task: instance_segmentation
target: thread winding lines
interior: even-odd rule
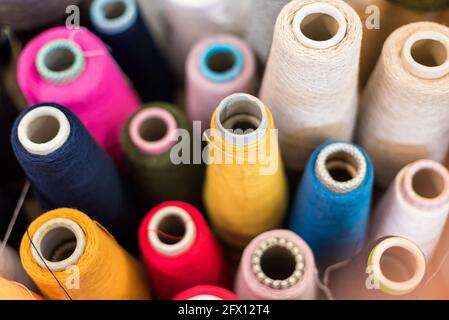
[[[173,300],[240,300],[235,294],[228,290],[220,287],[205,285],[199,285],[201,286],[196,286],[183,291],[175,296]]]
[[[164,58],[161,54],[143,20],[141,15],[139,6],[136,0],[94,0],[90,9],[90,17],[94,30],[107,45],[111,47],[113,56],[124,71],[129,77],[143,101],[153,101],[157,100],[170,101],[172,97],[174,85],[168,65]]]
[[[395,31],[385,42],[382,54],[374,72],[366,88],[362,101],[362,106],[357,139],[370,155],[376,170],[376,183],[383,187],[389,185],[399,171],[407,164],[420,159],[431,159],[442,162],[448,150],[449,133],[449,28],[438,24],[427,22],[409,24]]]
[[[374,219],[372,223],[372,240],[388,235],[401,236],[411,240],[418,245],[426,256],[430,260],[441,236],[449,213],[449,173],[447,169],[437,162],[430,160],[420,160],[408,165],[400,171],[387,192],[381,200],[374,213]]]
[[[66,206],[75,208],[79,208],[104,225],[117,237],[126,244],[130,244],[129,233],[133,229],[134,213],[123,186],[118,172],[110,158],[101,150],[75,115],[66,108],[56,104],[47,103],[34,106],[22,112],[15,122],[11,135],[11,143],[18,162],[31,182],[33,190],[39,202],[44,210],[54,209]]]
[[[199,211],[189,204],[182,202],[165,202],[155,207],[146,215],[139,229],[139,244],[156,296],[160,299],[171,299],[177,294],[193,286],[202,284],[226,286],[228,281],[228,270],[220,248],[209,229],[206,222]]]
[[[310,155],[317,146],[330,139],[351,140],[354,127],[358,101],[358,80],[359,62],[362,34],[362,24],[356,12],[347,4],[339,0],[324,0],[319,2],[308,0],[297,0],[291,2],[284,7],[278,17],[275,28],[272,46],[260,92],[260,98],[272,108],[273,115],[280,128],[280,145],[288,168],[299,170],[304,168]]]
[[[101,147],[105,149],[111,157],[120,164],[123,157],[119,141],[120,131],[126,120],[140,106],[140,101],[115,61],[108,53],[106,48],[100,40],[86,29],[70,30],[64,27],[56,27],[42,33],[29,42],[22,52],[18,64],[18,82],[27,100],[30,105],[50,101],[66,106],[77,115]]]
[[[289,226],[307,242],[314,252],[319,268],[350,258],[362,248],[367,227],[371,202],[374,174],[370,160],[365,152],[357,146],[349,143],[331,141],[322,145],[312,154],[296,195]]]
[[[273,230],[261,234],[251,241],[249,245],[245,248],[235,282],[235,291],[240,298],[253,300],[254,299],[295,300],[314,299],[316,296],[315,273],[315,266],[313,254],[310,249],[304,241],[291,231],[285,230]]]
[[[186,72],[187,112],[191,120],[201,121],[203,125],[203,129],[207,129],[211,119],[213,112],[222,99],[235,92],[242,92],[250,94],[255,94],[256,88],[256,63],[252,52],[248,45],[238,38],[228,35],[217,35],[208,37],[203,39],[192,48],[187,59]]]
[[[286,181],[277,143],[277,132],[270,111],[261,101],[254,97],[246,94],[235,94],[226,98],[220,103],[211,120],[211,135],[209,139],[209,158],[206,173],[206,179],[203,197],[205,205],[214,229],[221,238],[233,246],[243,247],[253,238],[262,232],[278,227],[282,222],[287,204],[287,194]]]
[[[125,125],[122,131],[122,145],[130,172],[131,176],[139,191],[143,203],[147,207],[164,201],[175,200],[186,201],[190,203],[199,203],[204,172],[202,166],[190,164],[175,164],[171,158],[172,149],[177,142],[178,137],[176,130],[181,129],[190,132],[190,128],[184,114],[176,107],[167,103],[156,102],[144,105],[141,110],[132,115]]]
[[[100,299],[149,299],[150,295],[143,269],[133,257],[124,250],[104,228],[81,212],[76,210],[63,208],[47,212],[32,223],[23,237],[20,250],[20,255],[24,268],[37,285],[44,296],[50,299],[81,299],[85,300]]]

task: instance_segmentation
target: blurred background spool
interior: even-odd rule
[[[121,67],[123,71],[127,74],[143,101],[147,102],[156,100],[169,101],[172,99],[173,87],[174,86],[168,64],[165,59],[161,54],[141,15],[139,6],[135,0],[93,0],[90,10],[90,18],[93,29],[100,37],[111,49],[111,53]]]
[[[78,208],[101,223],[125,244],[134,243],[128,234],[134,230],[134,213],[117,170],[109,157],[101,150],[75,115],[71,111],[59,105],[46,103],[26,109],[17,119],[12,131],[11,143],[17,159],[31,183],[34,192],[44,210],[56,209],[64,206]]]
[[[78,116],[100,146],[104,148],[112,158],[120,164],[123,159],[119,138],[122,127],[128,118],[140,105],[139,99],[115,61],[109,54],[106,48],[100,39],[86,29],[72,30],[62,27],[58,27],[47,30],[28,43],[21,55],[18,66],[18,80],[21,88],[30,105],[49,101],[65,105]]]
[[[233,293],[226,289],[220,287],[205,285],[199,285],[201,286],[196,286],[183,291],[175,296],[173,300],[239,300],[239,298]]]
[[[444,228],[449,211],[449,172],[443,165],[431,160],[420,160],[408,165],[401,170],[378,205],[374,213],[374,218],[371,225],[372,231],[371,239],[374,240],[389,235],[401,236],[411,240],[416,244],[430,261]]]
[[[203,198],[206,209],[215,232],[227,243],[237,248],[243,248],[253,238],[263,232],[280,226],[283,220],[287,206],[288,193],[284,171],[278,148],[277,133],[270,111],[261,101],[251,95],[241,93],[228,96],[219,105],[212,117],[210,136],[207,137],[209,154]]]
[[[5,244],[0,241],[0,277],[23,284],[30,289],[34,290],[35,286],[31,280],[26,273],[21,264],[17,251]]]
[[[129,119],[122,132],[122,145],[131,175],[140,195],[141,201],[147,211],[150,207],[163,201],[178,200],[199,205],[201,201],[200,194],[204,176],[203,167],[197,164],[175,164],[171,158],[172,149],[179,142],[176,130],[181,129],[191,133],[190,127],[183,112],[174,106],[164,102],[157,102],[146,105]]]
[[[193,286],[206,284],[211,285],[228,286],[228,269],[220,248],[209,229],[207,224],[199,211],[189,204],[182,202],[165,202],[150,210],[144,219],[139,230],[139,244],[156,297],[160,299],[171,299],[180,292]]]
[[[341,142],[328,142],[321,146],[312,154],[296,195],[290,220],[289,228],[298,234],[309,244],[313,251],[319,268],[321,269],[328,265],[348,259],[357,253],[363,246],[369,218],[374,175],[371,163],[365,152],[357,146],[349,143]]]
[[[426,261],[424,255],[416,245],[412,241],[399,237],[385,237],[375,241],[368,246],[345,266],[333,272],[330,278],[330,288],[335,299],[340,300],[398,300],[419,299],[425,292],[425,286],[427,274],[427,270]]]
[[[446,156],[449,140],[449,28],[434,23],[420,22],[402,27],[394,32],[385,43],[381,57],[367,85],[361,104],[361,112],[357,136],[358,142],[366,149],[372,160],[376,171],[376,184],[383,187],[390,184],[399,170],[409,163],[421,159],[430,159],[442,162]]]
[[[302,239],[292,232],[287,230],[274,230],[263,233],[252,240],[250,244],[245,248],[235,282],[235,292],[241,299],[250,300],[312,300],[316,298],[317,294],[317,290],[315,280],[316,269],[312,252],[308,246]]]
[[[362,89],[368,80],[371,73],[374,68],[381,53],[383,44],[387,38],[393,31],[402,26],[413,22],[426,21],[430,21],[448,25],[449,18],[449,0],[348,0],[347,2],[356,10],[364,23],[362,50],[360,65],[360,84]],[[379,28],[376,28],[373,18],[380,17],[379,24]]]
[[[360,50],[362,37],[362,27],[360,19],[352,8],[341,0],[326,0],[320,1],[296,0],[291,2],[283,8],[277,20],[271,49],[260,93],[260,99],[269,105],[280,130],[280,144],[287,168],[298,171],[304,169],[308,159],[315,148],[329,139],[344,140],[351,140],[357,111],[358,97],[358,78]]]
[[[37,285],[44,296],[49,299],[58,300],[95,300],[99,299],[112,300],[123,300],[150,299],[150,294],[144,271],[140,264],[116,242],[114,238],[100,225],[78,210],[62,208],[47,212],[32,223],[23,238],[20,250],[20,255],[24,268]]]
[[[219,35],[207,37],[195,44],[188,56],[186,68],[186,79],[187,111],[190,119],[196,121],[201,121],[203,130],[208,129],[213,112],[220,101],[229,95],[237,92],[241,92],[251,94],[255,94],[257,85],[256,78],[256,66],[254,57],[252,52],[248,45],[236,37],[229,35]]]
[[[165,20],[163,9],[163,2],[166,0],[154,0],[150,1],[146,0],[137,0],[140,8],[141,8],[141,13],[146,23],[148,29],[150,33],[154,36],[156,41],[158,42],[158,46],[165,52],[166,46],[167,45],[165,41],[167,34],[167,24]]]
[[[71,5],[80,5],[80,3],[87,0],[0,0],[0,25],[5,25],[10,27],[15,30],[25,31],[50,25],[68,16],[66,13],[66,8]]]
[[[5,188],[10,187],[10,185],[19,181],[22,177],[22,173],[15,159],[10,143],[10,134],[15,118],[19,115],[2,84],[0,82],[0,155],[0,161],[3,169],[0,176],[0,188]]]
[[[43,300],[40,296],[35,293],[31,291],[23,285],[19,283],[5,279],[5,278],[0,277],[0,300]]]
[[[0,28],[0,79],[2,83],[2,91],[4,90],[9,97],[15,108],[22,110],[27,107],[25,99],[17,83],[17,62],[23,46],[17,38],[16,34],[6,27]]]
[[[249,23],[246,35],[246,39],[252,48],[257,57],[260,62],[265,65],[266,61],[267,61],[273,37],[273,33],[277,17],[282,8],[291,0],[250,0],[250,6]]]
[[[188,53],[193,45],[202,38],[210,35],[224,33],[229,33],[237,35],[242,35],[245,31],[249,5],[248,0],[208,0],[204,1],[192,0],[167,0],[163,2],[164,12],[168,29],[167,36],[167,51],[175,70],[179,76],[183,75],[185,70],[185,64]]]

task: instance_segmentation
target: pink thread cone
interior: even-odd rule
[[[188,116],[192,120],[201,121],[203,130],[208,129],[212,114],[222,99],[234,93],[247,93],[255,95],[257,82],[256,79],[256,65],[254,56],[251,50],[247,44],[238,38],[230,35],[219,35],[205,38],[196,44],[189,53],[186,66],[186,77],[187,109]],[[200,60],[205,51],[211,46],[217,44],[226,44],[234,46],[241,54],[243,58],[243,67],[240,73],[232,80],[225,82],[214,82],[207,78],[200,70]]]
[[[288,230],[273,230],[264,233],[253,239],[249,245],[245,249],[240,264],[235,282],[234,291],[241,299],[246,300],[311,300],[316,298],[317,290],[315,280],[315,264],[312,252],[308,245],[298,236],[294,233]],[[259,245],[264,241],[273,238],[278,238],[292,242],[303,256],[304,272],[299,281],[289,288],[283,289],[276,289],[265,285],[258,279],[253,271],[253,256]],[[277,263],[276,268],[281,267],[281,262],[277,261],[272,262]]]
[[[56,27],[43,32],[28,43],[20,57],[18,65],[18,82],[27,100],[30,105],[45,102],[54,102],[67,107],[78,116],[101,147],[118,163],[122,163],[123,156],[119,141],[120,131],[127,118],[139,107],[140,101],[133,89],[101,40],[86,29],[70,30],[64,27]],[[41,76],[36,66],[36,59],[41,48],[53,40],[70,40],[78,44],[85,56],[85,69],[77,78],[65,83],[51,83]]]

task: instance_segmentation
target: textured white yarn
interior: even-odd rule
[[[169,56],[176,72],[180,75],[184,74],[185,62],[189,51],[194,44],[201,39],[210,35],[222,33],[229,33],[237,35],[243,35],[246,28],[249,5],[249,0],[163,0],[164,11],[167,21],[167,47]]]
[[[273,37],[273,33],[277,17],[281,9],[291,0],[252,0],[251,3],[249,19],[249,24],[246,36],[246,39],[252,48],[259,60],[265,64],[267,60]]]
[[[429,160],[420,160],[405,167],[399,172],[393,183],[389,188],[379,203],[373,214],[372,229],[370,233],[371,241],[378,239],[385,236],[398,236],[406,238],[414,242],[421,250],[430,262],[442,233],[449,213],[449,172],[443,166],[436,162]],[[411,175],[415,176],[417,172],[425,169],[430,170],[440,176],[443,182],[443,192],[435,199],[422,198],[414,191],[410,180],[405,179],[406,175]],[[428,206],[432,201],[436,201],[433,206]],[[427,186],[421,186],[422,189]]]
[[[297,170],[303,170],[310,155],[317,146],[329,139],[342,140],[351,140],[357,110],[358,96],[358,65],[360,54],[362,35],[362,25],[359,17],[351,7],[342,1],[338,0],[323,0],[318,2],[310,0],[295,0],[285,6],[279,15],[275,28],[272,46],[260,94],[261,100],[271,107],[275,120],[280,130],[280,143],[287,167]],[[346,35],[338,44],[326,49],[317,49],[308,47],[301,43],[295,35],[292,25],[296,13],[303,7],[313,3],[323,3],[333,6],[342,13],[347,23]]]
[[[407,69],[408,65],[402,62],[402,50],[407,39],[415,33],[429,31],[438,32],[449,37],[449,28],[435,23],[425,22],[420,22],[404,26],[392,33],[385,43],[381,56],[365,90],[361,103],[361,112],[357,136],[358,141],[370,155],[376,172],[376,183],[381,186],[389,185],[401,168],[418,159],[432,159],[440,162],[444,160],[448,149],[449,137],[449,73],[438,79],[423,79],[416,76]],[[445,44],[448,51],[447,58],[449,60],[449,44]]]

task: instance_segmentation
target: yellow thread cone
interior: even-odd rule
[[[42,298],[38,295],[31,291],[26,288],[25,286],[13,281],[10,281],[1,277],[0,278],[0,300],[41,300]]]
[[[210,162],[207,167],[206,179],[204,193],[204,201],[214,229],[219,236],[230,245],[239,248],[244,247],[253,238],[259,234],[268,230],[279,227],[282,222],[287,205],[287,186],[281,158],[278,148],[277,135],[269,137],[275,127],[274,122],[269,109],[263,106],[266,112],[267,120],[267,129],[265,134],[257,141],[243,145],[237,145],[227,142],[217,130],[216,119],[217,109],[212,117],[209,144],[209,156]],[[265,146],[267,147],[265,158],[258,157],[256,162],[249,162],[250,156]],[[263,104],[255,98],[249,95],[250,103],[256,101]],[[217,157],[222,159],[221,163],[213,163]],[[248,95],[236,94],[243,97],[243,104]]]
[[[68,294],[71,299],[106,299],[149,299],[150,295],[147,280],[144,272],[139,263],[118,244],[115,240],[105,229],[78,210],[64,208],[47,212],[35,220],[30,226],[21,243],[20,254],[24,268],[37,285],[45,297],[52,299],[69,299]],[[53,275],[45,266],[41,257],[45,257],[47,266],[52,269]],[[30,241],[30,237],[37,250],[33,250]],[[67,295],[61,287],[67,290]]]

